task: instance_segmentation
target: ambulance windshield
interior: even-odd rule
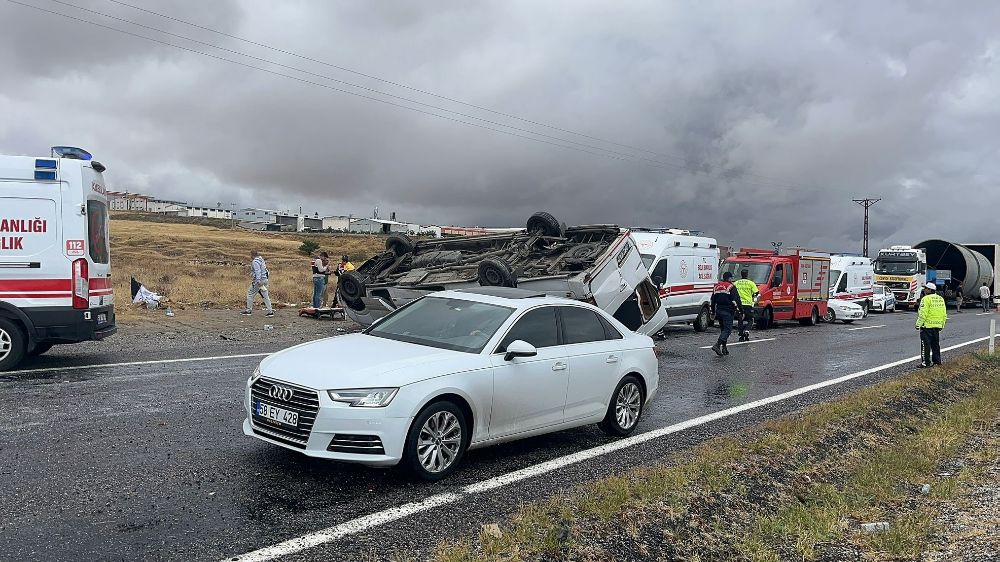
[[[106,264],[110,262],[108,239],[108,213],[107,206],[104,202],[95,200],[87,200],[87,216],[89,251],[92,261],[101,264]]]

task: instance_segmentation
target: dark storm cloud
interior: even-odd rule
[[[644,152],[531,125],[229,39],[103,0],[71,0],[75,4],[288,65],[304,73],[128,25],[48,0],[23,1],[328,86],[323,88],[0,2],[0,112],[0,152],[42,154],[51,143],[79,144],[101,156],[114,186],[203,203],[230,203],[336,213],[368,214],[374,206],[411,221],[502,226],[520,224],[530,212],[546,208],[568,223],[609,222],[690,227],[742,245],[774,241],[840,250],[860,248],[861,210],[850,199],[871,194],[884,198],[873,211],[873,245],[935,237],[994,240],[1000,232],[984,201],[997,201],[1000,30],[996,3],[862,2],[701,2],[697,3],[507,2],[159,2],[149,7],[202,25],[458,99],[652,151]],[[350,82],[578,143],[575,148],[600,153],[593,145],[630,155],[628,162],[550,146],[335,92],[336,87],[437,113],[435,109],[358,90],[315,74]]]

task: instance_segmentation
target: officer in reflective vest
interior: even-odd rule
[[[755,282],[748,278],[748,270],[744,269],[740,271],[741,278],[734,283],[739,295],[741,303],[740,307],[742,314],[739,319],[738,329],[740,341],[748,341],[750,337],[749,331],[745,328],[752,325],[754,316],[753,310],[754,300],[759,294],[759,289]]]
[[[933,365],[940,365],[942,361],[940,347],[940,333],[947,321],[947,311],[944,299],[936,293],[936,285],[932,283],[927,283],[924,288],[922,297],[919,305],[916,326],[920,333],[921,343],[921,369]]]

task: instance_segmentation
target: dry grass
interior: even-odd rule
[[[264,256],[269,270],[271,296],[274,303],[300,303],[312,300],[312,284],[309,258],[299,253],[298,249],[303,240],[310,239],[316,242],[333,257],[348,254],[356,265],[384,248],[384,238],[378,236],[335,234],[302,234],[253,232],[193,224],[149,222],[114,218],[111,223],[111,240],[114,287],[117,295],[127,303],[130,292],[130,276],[134,277],[152,290],[165,295],[180,306],[199,306],[209,308],[236,308],[244,306],[249,277],[250,250],[256,249]],[[328,289],[331,296],[335,277],[331,276],[331,285]],[[128,307],[120,306],[119,311],[126,311]]]

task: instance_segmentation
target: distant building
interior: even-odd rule
[[[155,199],[150,199],[147,204],[147,210],[150,212],[173,215],[180,216],[186,216],[188,207],[187,203],[183,202]]]
[[[342,232],[346,232],[350,231],[350,227],[351,217],[347,216],[328,216],[322,218],[322,229]]]
[[[233,219],[233,211],[224,209],[208,207],[188,207],[186,214],[180,214],[177,216],[200,217],[226,219]]]
[[[349,226],[350,232],[361,233],[379,234],[400,233],[407,234],[409,225],[405,223],[389,220],[366,218],[352,219]]]
[[[241,223],[249,223],[272,224],[277,222],[276,219],[278,212],[270,209],[254,208],[242,208],[237,213],[237,220]],[[256,229],[260,231],[265,229]]]
[[[126,211],[149,211],[149,201],[154,199],[150,196],[136,193],[109,191],[107,193],[111,210]]]
[[[310,217],[308,216],[302,215],[297,217],[297,231],[301,232],[308,231],[313,231],[317,232],[323,230],[323,219],[317,216]]]

